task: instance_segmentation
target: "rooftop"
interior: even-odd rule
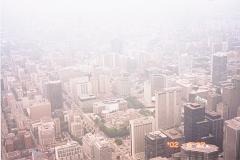
[[[152,140],[164,138],[168,138],[167,137],[162,131],[153,131],[155,132],[151,132],[147,134],[147,137],[151,139]]]
[[[188,103],[184,106],[190,107],[188,108],[195,109],[202,108],[204,107],[197,103]]]
[[[239,130],[240,130],[240,117],[236,117],[233,119],[225,121],[225,122],[227,125],[228,126],[234,129]]]
[[[191,142],[183,144],[182,143],[182,147],[181,148],[186,151],[191,151],[198,152],[207,153],[216,152],[218,151],[218,147],[214,145],[203,143],[205,142],[200,143],[202,142]]]

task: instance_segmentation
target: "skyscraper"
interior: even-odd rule
[[[159,156],[164,157],[169,157],[167,145],[168,138],[163,132],[159,131],[149,132],[145,137],[145,160],[150,160],[148,159],[154,158]]]
[[[93,150],[94,154],[94,158],[92,159],[97,160],[111,160],[112,158],[112,148],[110,146],[109,142],[105,141],[107,140],[102,140],[101,139],[97,140],[94,144]]]
[[[172,88],[168,88],[162,91],[156,93],[155,96],[156,97],[155,110],[156,128],[161,129],[165,129],[173,127],[180,124],[181,111],[180,108],[180,89],[176,87]]]
[[[155,91],[159,91],[167,87],[167,79],[166,75],[160,74],[153,74],[150,76],[151,88],[152,95],[156,94],[155,93]]]
[[[213,112],[206,112],[206,116],[205,116],[206,118],[209,122],[210,132],[213,136],[213,144],[217,146],[218,146],[220,151],[222,150],[223,138],[223,117],[222,119],[221,115],[217,114],[218,113],[211,111]]]
[[[151,106],[152,104],[152,98],[158,90],[159,91],[160,91],[166,88],[167,86],[167,77],[165,75],[161,74],[151,74],[149,80],[145,81],[144,84],[144,97],[145,105],[147,106]]]
[[[51,104],[51,110],[54,111],[57,109],[59,109],[63,108],[63,103],[62,88],[61,81],[57,80],[59,81],[51,81],[46,84],[47,86],[47,97],[49,100]]]
[[[212,66],[212,82],[214,85],[218,85],[220,81],[224,81],[227,80],[227,56],[222,53],[218,53],[213,55]]]
[[[186,142],[195,141],[199,141],[204,139],[201,139],[209,136],[209,124],[208,120],[205,119],[205,107],[195,103],[189,103],[184,105],[184,134],[185,140]]]
[[[137,154],[145,152],[144,151],[144,138],[147,133],[154,131],[154,119],[151,117],[144,117],[136,119],[130,121],[130,128],[131,146],[131,154],[134,158]]]
[[[240,117],[236,117],[236,118],[229,120],[225,121],[224,126],[224,142],[223,146],[224,152],[224,159],[227,160],[239,160],[240,158]]]

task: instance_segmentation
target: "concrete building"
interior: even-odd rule
[[[87,134],[83,136],[82,140],[83,144],[83,147],[84,159],[91,160],[94,158],[94,153],[93,149],[94,147],[94,143],[96,140],[95,134],[94,136],[92,133],[87,133]]]
[[[123,110],[127,109],[127,101],[122,98],[117,98],[119,99],[111,99],[98,102],[95,102],[93,105],[93,113],[98,114],[102,114],[102,112],[107,113],[113,112],[121,110]]]
[[[146,134],[155,130],[154,123],[154,119],[151,117],[145,117],[136,119],[130,121],[130,128],[131,146],[131,154],[134,158],[138,153],[143,153],[144,151],[144,138]]]
[[[223,81],[227,80],[227,56],[223,53],[216,53],[218,54],[214,54],[212,58],[212,83],[215,85],[219,85],[220,82]]]
[[[55,147],[55,154],[56,160],[79,160],[83,159],[83,154],[82,149],[78,142],[74,141],[71,141],[66,144],[59,146]]]
[[[183,158],[188,159],[193,159],[210,160],[218,160],[218,155],[219,153],[218,148],[217,146],[204,143],[196,142],[190,142],[188,143],[182,144],[181,150],[181,154]]]
[[[63,108],[63,103],[62,90],[62,86],[61,81],[57,80],[59,81],[50,81],[46,84],[47,92],[47,97],[51,105],[51,110],[52,112],[56,110],[56,109],[60,109]]]
[[[210,136],[209,135],[209,124],[208,120],[205,119],[205,107],[195,103],[189,103],[184,105],[184,131],[185,141],[187,142],[203,140],[202,138]]]
[[[97,140],[94,144],[93,153],[94,151],[94,158],[92,159],[97,160],[112,160],[112,148],[110,146],[109,142],[105,141],[107,140],[101,139],[99,140]]]
[[[144,84],[144,101],[146,106],[152,106],[152,97],[156,95],[154,94],[158,91],[160,91],[166,88],[167,86],[167,77],[165,75],[161,74],[151,74],[149,78],[149,80],[145,81]]]
[[[50,103],[46,101],[41,101],[43,102],[37,102],[35,103],[26,110],[28,110],[30,119],[34,121],[36,120],[40,120],[40,119],[45,117],[46,118],[51,118],[51,105]]]
[[[163,91],[155,93],[156,100],[155,107],[155,114],[156,128],[161,129],[165,129],[173,127],[179,125],[181,121],[181,114],[180,93],[180,89],[176,87],[172,88],[168,88]]]
[[[70,85],[70,90],[72,95],[73,95],[75,102],[78,102],[79,99],[83,100],[93,96],[95,97],[94,93],[93,92],[93,84],[90,80],[90,76],[83,76],[76,78],[72,79],[71,78],[69,83]]]
[[[221,102],[217,104],[216,112],[221,115],[221,116],[224,120],[228,120],[229,118],[228,119],[229,115],[229,107],[225,104]]]
[[[130,96],[130,91],[131,89],[129,77],[128,73],[123,73],[116,81],[113,86],[113,92],[123,97],[127,97]]]
[[[209,92],[207,98],[207,105],[206,109],[210,111],[216,111],[217,105],[219,103],[220,103],[222,98],[221,95],[214,92]]]
[[[48,146],[50,146],[54,144],[55,142],[55,131],[54,122],[50,121],[46,122],[41,122],[41,123],[38,127],[38,132],[39,144],[45,147]]]
[[[213,139],[212,144],[213,144],[219,147],[219,151],[222,151],[223,141],[223,125],[224,121],[222,117],[220,116],[222,115],[217,114],[217,113],[213,111],[211,112],[206,112],[205,117],[209,122],[210,135],[211,134],[213,135]]]
[[[168,150],[170,149],[167,147],[168,137],[161,131],[153,131],[155,132],[151,132],[145,135],[145,147],[144,145],[145,153],[145,157],[144,155],[145,160],[150,160],[148,159],[154,158],[159,156],[164,157],[169,157]]]
[[[225,121],[224,126],[224,138],[223,142],[224,158],[226,160],[239,160],[240,158],[240,117],[236,117],[236,118],[229,120]]]

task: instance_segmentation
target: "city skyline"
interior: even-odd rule
[[[100,0],[80,1],[70,0],[2,0],[1,5],[0,39],[1,63],[1,159],[6,160],[181,160],[193,159],[208,160],[240,160],[240,0],[204,0],[200,1],[190,0]]]

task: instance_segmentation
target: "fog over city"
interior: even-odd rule
[[[44,44],[52,43],[56,44],[55,48],[67,48],[79,50],[80,49],[88,50],[89,53],[92,50],[105,50],[102,48],[108,48],[112,39],[120,39],[129,45],[133,43],[139,47],[147,47],[156,39],[164,39],[166,34],[172,34],[181,30],[188,32],[189,31],[197,28],[194,26],[202,26],[203,28],[219,26],[219,23],[223,23],[223,27],[235,27],[236,23],[239,23],[239,2],[236,0],[225,1],[227,0],[203,0],[199,1],[185,0],[181,1],[171,0],[153,0],[149,1],[143,0],[120,1],[114,0],[93,1],[93,0],[88,1],[60,0],[41,1],[35,0],[25,0],[21,1],[15,0],[3,1],[2,6],[2,12],[3,18],[1,26],[5,32],[4,34],[11,36],[21,42],[23,39],[31,44],[33,41],[39,44],[43,43],[44,47],[51,47]],[[176,39],[175,34],[170,37]]]
[[[208,160],[240,160],[240,0],[235,0],[1,0],[0,6],[1,96],[1,159],[6,160],[183,160],[193,159]]]

